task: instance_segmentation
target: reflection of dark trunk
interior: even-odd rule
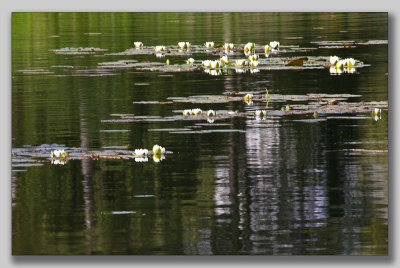
[[[92,254],[92,240],[91,231],[93,219],[92,215],[93,211],[93,193],[91,177],[92,171],[92,163],[90,159],[82,159],[82,171],[83,179],[82,183],[83,187],[84,209],[86,228],[85,235],[86,233],[87,247],[87,254]],[[89,142],[86,117],[86,109],[84,101],[83,103],[84,97],[83,99],[80,93],[80,99],[81,101],[79,106],[80,120],[80,131],[81,147],[83,152],[87,151],[89,147]],[[82,90],[79,91],[82,93]]]
[[[229,171],[229,197],[231,221],[228,235],[221,241],[213,245],[213,253],[217,254],[220,252],[226,252],[229,247],[229,254],[239,254],[243,246],[240,237],[242,236],[240,228],[240,199],[238,195],[240,186],[240,179],[245,177],[242,173],[246,171],[245,163],[247,162],[246,159],[237,159],[245,156],[245,152],[246,150],[245,145],[246,143],[244,134],[231,132],[228,137],[229,145],[228,151]],[[233,90],[235,87],[234,83],[238,83],[238,79],[233,79],[230,77],[226,77],[224,85],[225,89]],[[244,129],[246,128],[244,120],[230,119],[232,120],[231,129]],[[238,109],[237,103],[229,103],[226,109],[234,111]],[[221,235],[216,235],[220,239],[221,239]],[[219,232],[224,230],[215,230]],[[215,242],[215,239],[211,240]],[[240,166],[241,164],[245,166]]]

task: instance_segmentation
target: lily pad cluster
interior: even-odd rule
[[[158,145],[153,145],[153,150],[141,149],[136,149],[133,151],[129,150],[124,147],[113,149],[106,148],[103,150],[94,150],[92,151],[81,148],[67,147],[57,144],[45,144],[37,146],[25,146],[22,148],[12,148],[12,169],[19,168],[37,166],[41,166],[46,162],[50,161],[51,164],[56,165],[64,165],[71,160],[80,160],[89,159],[93,160],[108,159],[123,159],[127,160],[132,159],[138,162],[147,162],[147,157],[152,157],[154,162],[159,162],[165,159],[167,154],[172,154],[172,152],[168,151],[163,147]]]
[[[76,47],[78,48],[72,47],[64,47],[66,48],[54,49],[50,49],[49,51],[56,53],[54,54],[67,55],[77,55],[90,54],[94,54],[97,52],[104,52],[109,50],[107,49],[98,48],[92,47]]]

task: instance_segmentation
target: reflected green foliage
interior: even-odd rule
[[[116,114],[168,117],[175,111],[194,108],[192,103],[170,102],[159,105],[170,98],[206,95],[221,95],[227,92],[264,92],[267,86],[270,97],[268,108],[278,110],[287,103],[273,101],[273,95],[304,95],[312,93],[361,95],[364,102],[388,100],[388,56],[386,43],[369,43],[353,47],[307,49],[307,57],[352,57],[372,66],[358,69],[356,74],[330,75],[326,69],[261,71],[257,73],[224,73],[215,77],[200,71],[171,73],[147,72],[126,68],[101,73],[97,70],[100,63],[122,60],[148,61],[183,65],[188,57],[172,56],[160,59],[152,55],[123,56],[111,55],[133,47],[133,41],[141,41],[145,46],[176,45],[180,40],[200,45],[206,41],[264,44],[277,39],[282,46],[319,47],[315,42],[345,40],[364,42],[371,40],[387,40],[387,13],[19,13],[12,14],[12,148],[21,148],[25,145],[58,144],[90,151],[113,147],[128,151],[160,144],[175,153],[162,161],[145,163],[115,159],[97,159],[70,160],[64,165],[53,165],[50,161],[42,162],[43,166],[16,167],[12,174],[12,254],[208,254],[335,255],[388,254],[388,182],[388,154],[372,150],[388,150],[388,113],[384,110],[380,119],[372,120],[370,110],[362,117],[320,121],[312,124],[282,118],[276,120],[233,117],[217,123],[226,125],[197,125],[193,122],[193,133],[186,135],[148,129],[184,129],[187,122],[140,121],[106,124],[102,122]],[[225,103],[200,103],[198,108],[248,113],[265,108],[265,103],[246,104],[238,101]],[[107,49],[93,54],[56,54],[51,49],[84,47]],[[287,57],[303,56],[303,52],[294,52]],[[137,102],[156,102],[149,106]],[[214,132],[223,128],[231,131]],[[291,109],[297,107],[289,101]],[[194,132],[205,129],[207,133]]]

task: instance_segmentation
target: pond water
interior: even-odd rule
[[[12,146],[14,154],[32,147],[88,151],[151,149],[155,143],[164,146],[169,152],[162,161],[137,162],[133,159],[69,159],[63,166],[46,159],[12,157],[12,254],[253,254],[276,255],[386,255],[388,250],[388,114],[385,108],[377,120],[368,112],[337,117],[322,114],[315,121],[311,115],[271,117],[261,121],[250,116],[216,119],[212,124],[203,119],[165,120],[185,109],[200,108],[204,110],[251,112],[265,107],[266,103],[256,102],[250,105],[241,101],[197,104],[175,102],[167,104],[140,104],[132,102],[149,101],[165,102],[171,97],[184,97],[202,95],[221,95],[227,92],[262,91],[268,88],[269,94],[300,95],[311,93],[341,94],[345,93],[361,95],[350,102],[388,101],[388,50],[385,41],[367,45],[324,47],[314,42],[344,40],[359,42],[388,39],[387,13],[14,13],[12,17]],[[131,49],[134,41],[142,41],[145,46],[175,45],[181,40],[200,46],[205,42],[245,44],[250,41],[262,46],[274,40],[280,41],[282,47],[296,46],[315,49],[304,52],[277,53],[269,58],[297,56],[327,56],[352,57],[368,65],[351,74],[331,75],[328,68],[291,70],[262,70],[256,73],[225,72],[216,77],[200,70],[179,72],[143,71],[132,68],[119,68],[103,71],[98,68],[100,63],[122,60],[148,61],[183,65],[189,56],[169,55],[161,59],[153,55],[107,55]],[[66,47],[94,47],[108,50],[84,54],[58,54],[51,50]],[[145,116],[143,120],[121,120],[116,114],[131,114]],[[270,102],[268,108],[277,110],[293,101]],[[197,60],[217,57],[205,53],[190,55]]]

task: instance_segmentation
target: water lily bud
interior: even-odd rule
[[[269,45],[265,45],[264,50],[265,48],[265,53],[268,54],[269,52],[270,46]]]
[[[287,104],[285,108],[287,112],[288,111],[291,109],[291,108],[289,104]]]
[[[170,60],[168,58],[166,61],[166,65],[169,65],[170,64]]]

